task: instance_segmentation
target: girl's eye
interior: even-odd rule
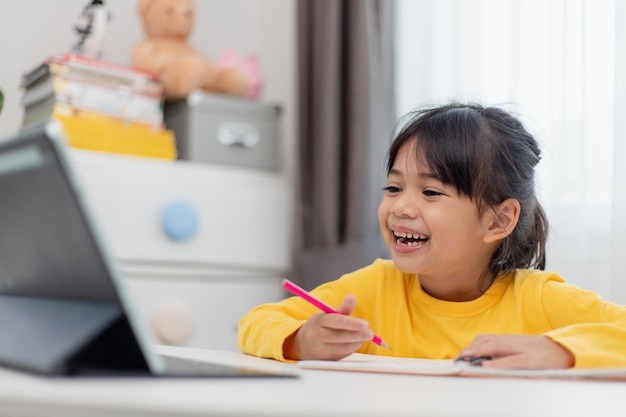
[[[433,190],[427,189],[428,190],[424,190],[423,194],[428,197],[432,197],[436,196],[443,195],[443,193]]]
[[[391,193],[395,193],[400,192],[400,188],[398,187],[392,186],[388,186],[384,188],[383,187],[383,191],[385,191]]]

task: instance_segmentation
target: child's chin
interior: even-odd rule
[[[410,259],[408,255],[404,254],[399,254],[395,252],[392,252],[392,259],[397,268],[406,273],[413,273],[417,274],[420,270],[419,266],[414,259]]]

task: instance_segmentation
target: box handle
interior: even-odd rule
[[[238,122],[225,122],[220,124],[217,130],[217,138],[220,144],[225,146],[238,147],[251,148],[257,145],[260,139],[260,135],[258,129],[255,125]]]

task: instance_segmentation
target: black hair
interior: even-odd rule
[[[446,105],[419,110],[408,115],[408,120],[396,136],[389,149],[387,171],[389,173],[401,148],[408,143],[414,144],[416,160],[424,162],[439,181],[452,186],[461,194],[476,202],[481,214],[488,208],[494,208],[509,197],[518,201],[521,207],[519,221],[512,233],[501,241],[488,266],[488,270],[495,278],[500,272],[521,268],[544,269],[546,260],[545,249],[548,231],[548,222],[544,211],[536,196],[534,179],[535,167],[541,159],[538,143],[519,120],[504,110],[494,107],[485,107],[478,104],[451,103]]]

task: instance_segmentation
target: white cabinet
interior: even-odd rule
[[[236,326],[242,315],[255,305],[277,301],[284,297],[281,281],[291,269],[292,197],[287,180],[281,174],[258,170],[180,161],[173,162],[84,151],[72,150],[71,157],[89,204],[99,224],[101,232],[128,283],[141,314],[161,343],[195,347],[236,350]]]

